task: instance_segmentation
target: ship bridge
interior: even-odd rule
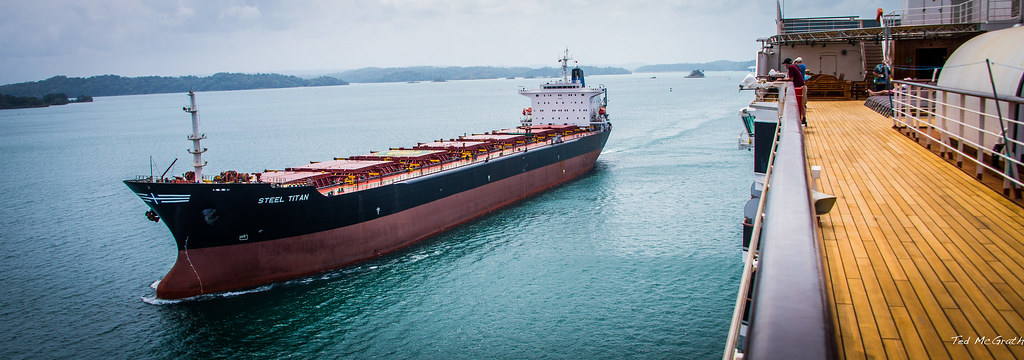
[[[533,123],[546,124],[565,124],[586,127],[590,126],[592,122],[596,122],[601,108],[603,89],[585,88],[578,85],[574,86],[568,86],[564,84],[557,84],[550,87],[542,87],[541,89],[521,90],[520,94],[531,98],[532,119]]]
[[[568,84],[558,83],[550,84],[545,84],[541,85],[542,89],[578,89],[582,88],[582,85],[577,83]]]
[[[586,87],[583,70],[578,67],[571,69],[571,79],[568,64],[569,59],[567,52],[560,61],[562,64],[563,76],[560,80],[541,85],[540,89],[521,89],[518,93],[531,99],[531,107],[524,110],[524,116],[529,116],[524,121],[524,125],[536,123],[542,124],[573,125],[585,128],[604,121],[601,111],[605,101],[602,96],[606,91],[602,88],[590,88]]]

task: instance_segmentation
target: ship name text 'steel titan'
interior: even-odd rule
[[[300,201],[304,201],[309,199],[309,194],[300,194],[298,195],[292,195],[285,197],[281,196],[275,197],[263,197],[258,199],[258,204],[270,204],[287,202]]]

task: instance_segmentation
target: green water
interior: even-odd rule
[[[95,102],[47,108],[0,111],[0,191],[4,200],[0,210],[0,347],[8,358],[440,358],[720,358],[738,284],[742,211],[751,177],[751,153],[736,149],[736,138],[743,128],[736,111],[749,101],[749,95],[735,91],[743,73],[709,72],[706,79],[684,79],[682,72],[588,77],[588,84],[606,84],[614,131],[594,170],[581,178],[488,215],[389,256],[319,276],[188,302],[157,301],[152,286],[173,264],[176,249],[167,227],[146,221],[144,204],[119,181],[149,171],[150,155],[159,174],[175,157],[180,158],[169,174],[187,172],[189,117],[180,110],[187,100],[185,93],[96,98]],[[199,93],[198,97],[209,175],[231,169],[251,172],[294,165],[513,126],[529,100],[515,93],[520,86],[536,87],[540,78],[407,84],[360,84],[332,87]]]

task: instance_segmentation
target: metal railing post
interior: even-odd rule
[[[978,118],[978,147],[976,150],[976,156],[979,166],[976,166],[976,178],[980,180],[983,178],[983,172],[984,168],[979,165],[984,163],[984,154],[986,149],[985,142],[985,122],[986,114],[985,116],[987,101],[986,99],[980,99],[980,104]]]
[[[911,114],[911,120],[913,124],[909,130],[913,130],[907,134],[912,136],[915,142],[921,143],[918,132],[920,130],[922,121],[921,117],[923,116],[925,106],[923,102],[923,89],[918,88],[913,94],[911,98],[913,112]]]
[[[944,158],[952,154],[947,149],[947,145],[949,141],[949,137],[946,132],[948,131],[948,121],[946,115],[948,111],[947,101],[948,99],[948,92],[944,91],[941,91],[941,100],[940,105],[942,109],[939,117],[941,122],[940,129],[941,146],[940,147],[940,156]]]
[[[928,148],[930,149],[935,140],[931,136],[937,126],[937,117],[938,119],[937,110],[938,106],[937,102],[938,98],[937,90],[929,90],[928,93],[929,115],[929,119],[927,129],[928,133],[927,140]]]
[[[962,168],[963,164],[964,143],[963,140],[965,137],[965,131],[966,125],[963,121],[965,120],[966,110],[966,94],[960,94],[960,101],[959,118],[961,122],[958,126],[958,133],[957,156],[957,166]]]
[[[891,109],[890,110],[894,128],[898,128],[900,123],[897,119],[899,116],[896,114],[903,115],[906,94],[902,92],[899,92],[893,95],[889,95],[891,99],[894,95],[896,99],[892,101],[890,105]],[[899,108],[896,107],[899,106]]]

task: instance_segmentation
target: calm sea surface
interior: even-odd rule
[[[252,290],[182,302],[158,301],[152,286],[171,266],[177,251],[167,227],[146,220],[146,207],[120,180],[150,172],[151,155],[158,175],[178,157],[169,175],[188,172],[190,117],[180,109],[188,101],[185,93],[95,98],[95,102],[36,109],[0,110],[0,348],[4,358],[391,358],[602,358],[720,358],[738,286],[742,209],[751,179],[751,153],[735,149],[742,126],[736,113],[751,97],[735,90],[743,72],[709,72],[706,79],[684,79],[681,72],[587,77],[588,83],[606,85],[614,130],[594,170],[580,178],[385,257],[329,273]],[[227,170],[255,172],[513,126],[530,100],[517,94],[518,87],[537,87],[541,78],[433,83],[356,84],[347,86],[198,93],[208,176]]]

